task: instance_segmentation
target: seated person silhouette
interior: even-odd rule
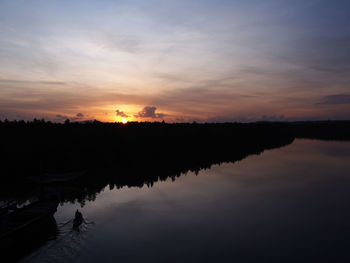
[[[73,228],[78,228],[83,222],[83,216],[81,212],[77,209],[75,213],[75,217],[73,221]]]

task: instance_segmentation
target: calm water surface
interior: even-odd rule
[[[292,144],[283,148],[266,151],[259,155],[254,155],[233,164],[225,164],[200,171],[197,176],[190,172],[174,181],[158,182],[153,187],[112,189],[107,186],[97,197],[95,201],[87,202],[82,209],[79,203],[66,203],[58,207],[55,217],[60,229],[60,235],[23,260],[23,262],[349,262],[350,258],[350,143],[303,140],[297,140]],[[78,207],[88,222],[79,233],[72,231],[69,224],[63,225],[71,219]]]

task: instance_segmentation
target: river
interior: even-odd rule
[[[177,178],[155,183],[152,187],[126,187],[118,189],[107,186],[90,201],[61,203],[54,215],[59,229],[57,237],[21,260],[21,262],[187,262],[349,262],[350,258],[350,142],[340,142],[297,139],[290,145],[277,149],[267,150],[258,155],[251,155],[238,162],[212,166],[210,169],[186,173]],[[86,221],[78,232],[71,229],[71,221],[77,208],[81,211]]]

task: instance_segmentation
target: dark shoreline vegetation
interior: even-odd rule
[[[197,172],[202,169],[206,169],[215,164],[239,161],[253,154],[261,154],[264,150],[282,147],[292,143],[295,138],[319,139],[328,140],[350,140],[350,121],[288,122],[224,123],[207,124],[189,123],[182,123],[170,124],[162,122],[132,122],[125,125],[118,123],[104,123],[96,121],[81,123],[72,123],[67,121],[63,124],[47,122],[43,120],[35,120],[31,122],[17,121],[10,121],[0,122],[0,131],[3,139],[1,145],[0,156],[2,161],[1,184],[1,196],[12,195],[16,192],[16,200],[21,196],[25,199],[41,195],[43,190],[41,184],[33,182],[32,178],[40,178],[62,173],[84,171],[84,175],[74,180],[58,185],[69,185],[71,189],[60,187],[61,201],[72,201],[77,200],[82,203],[86,199],[92,199],[108,184],[110,188],[128,186],[151,186],[158,181],[163,181],[170,177],[173,181],[179,176],[189,171]]]

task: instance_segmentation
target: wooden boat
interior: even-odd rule
[[[82,218],[75,218],[73,221],[73,229],[76,229],[77,228],[83,223],[84,219]]]

